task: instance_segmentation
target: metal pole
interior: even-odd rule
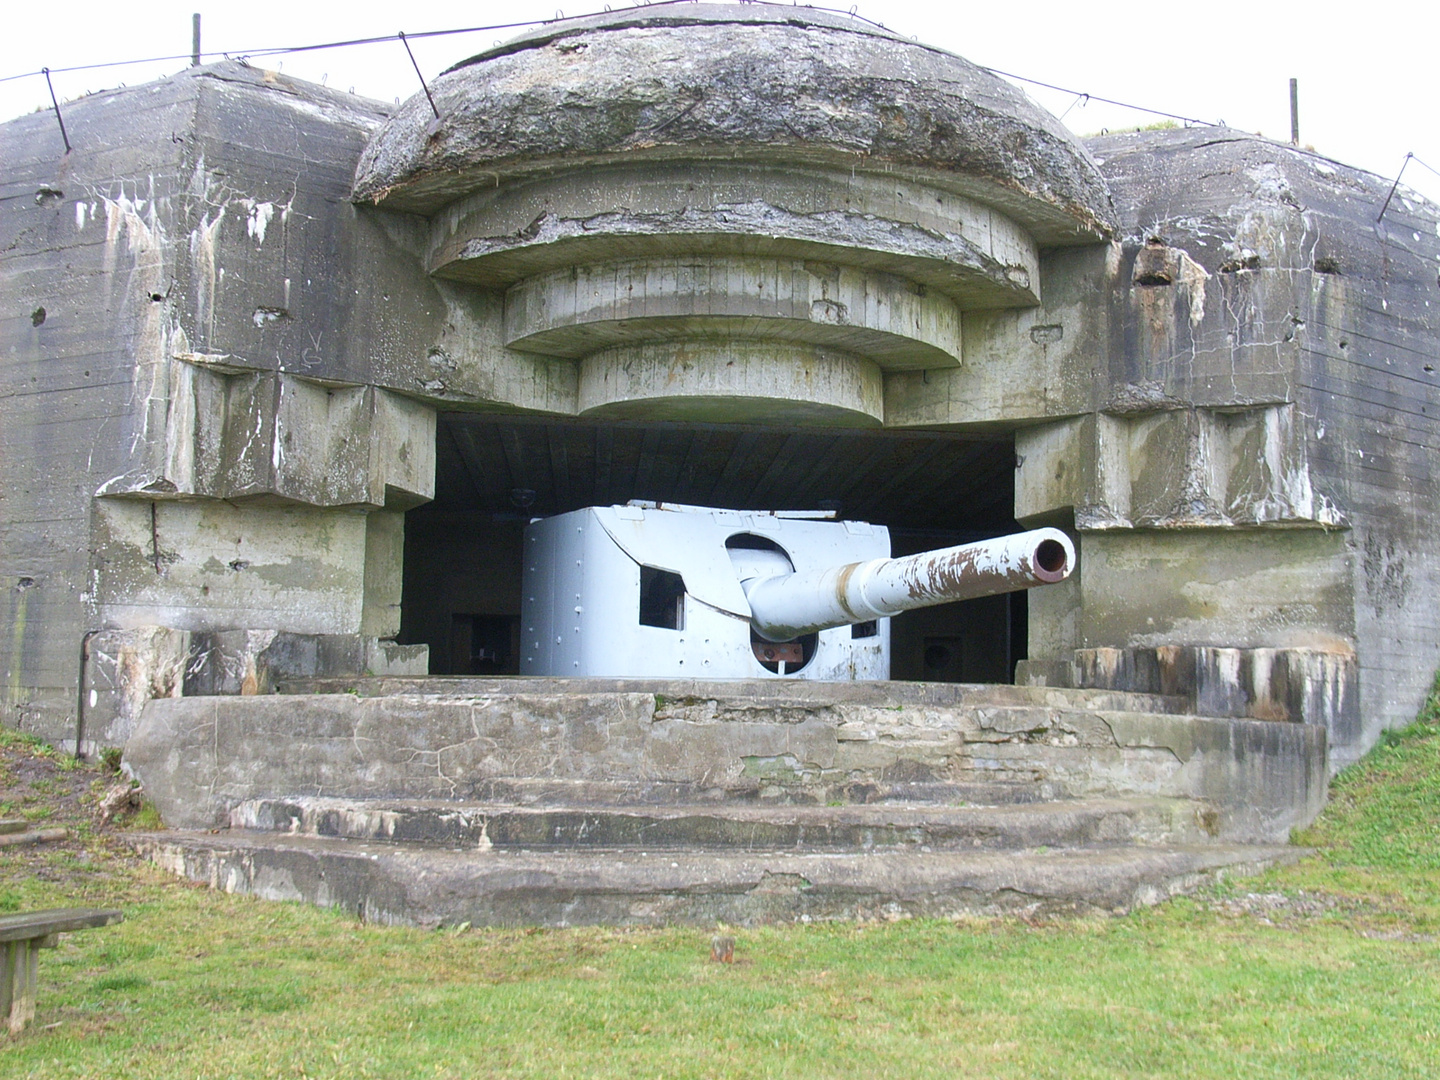
[[[1292,145],[1299,146],[1298,94],[1298,82],[1297,78],[1291,78],[1289,82],[1291,127],[1291,139]]]
[[[46,67],[41,69],[46,79],[58,125],[62,136],[62,140],[67,154],[71,152],[71,148],[66,131],[61,113],[50,76],[50,69]]]
[[[201,66],[201,13],[192,13],[192,55],[191,60],[192,66]]]
[[[77,683],[77,708],[75,746],[74,756],[78,761],[84,758],[83,745],[85,734],[85,726],[88,690],[87,683],[87,671],[91,650],[91,639],[102,631],[90,630],[84,634],[81,645],[79,673]]]
[[[1381,221],[1394,195],[1398,188],[1398,185],[1409,162],[1414,156],[1413,152],[1407,152],[1399,172],[1383,204],[1377,219],[1377,223]]]
[[[415,70],[436,120],[440,119],[440,114],[429,89],[414,57],[404,32],[400,31],[398,35],[399,39],[404,46]]]

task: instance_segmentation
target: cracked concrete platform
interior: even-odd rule
[[[709,852],[440,850],[334,839],[234,831],[228,834],[146,834],[135,841],[141,853],[180,876],[232,892],[345,908],[367,921],[427,925],[574,925],[748,924],[818,919],[933,917],[1010,912],[1113,912],[1153,904],[1228,874],[1247,874],[1297,859],[1304,850],[1276,845],[1193,845],[970,852],[798,853]]]
[[[401,679],[389,695],[325,694],[156,699],[146,706],[124,757],[169,825],[184,828],[220,827],[239,803],[259,798],[432,799],[541,805],[769,802],[817,805],[912,801],[1029,802],[1059,798],[1157,797],[1199,800],[1215,807],[1220,839],[1274,843],[1315,816],[1325,787],[1324,730],[1309,725],[1138,711],[1154,700],[1110,692],[1066,692],[1043,688],[957,687],[926,693],[888,682],[857,688],[834,683],[769,688],[752,696],[750,683],[680,685],[664,695],[629,681],[596,679],[563,691],[553,680],[516,680],[514,685]]]
[[[125,757],[174,831],[140,838],[140,851],[177,874],[227,890],[342,907],[376,921],[433,924],[752,922],[1023,911],[1128,910],[1214,879],[1296,857],[1284,843],[1291,826],[1309,820],[1324,787],[1324,729],[1308,725],[1140,711],[1174,704],[1152,696],[1015,687],[723,683],[649,684],[627,680],[403,680],[357,681],[351,692],[164,699],[149,702]]]

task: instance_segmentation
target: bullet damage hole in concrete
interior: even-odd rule
[[[1165,287],[1173,284],[1173,279],[1169,273],[1162,271],[1138,273],[1134,279],[1134,283],[1141,286],[1156,287]]]
[[[18,591],[23,591],[35,586],[36,582],[32,577],[26,576],[22,576],[18,578],[15,588]]]
[[[40,188],[36,192],[35,201],[37,205],[44,205],[49,202],[63,198],[63,191],[51,187],[45,186]]]
[[[267,324],[280,320],[289,318],[290,314],[287,309],[279,307],[259,306],[253,311],[252,322],[259,329]]]
[[[1173,285],[1178,264],[1163,239],[1152,236],[1146,240],[1144,247],[1137,253],[1132,276],[1132,281],[1135,285],[1149,287],[1167,287]]]
[[[232,571],[239,572],[248,568],[250,562],[240,559],[236,559],[231,561],[228,565]]]
[[[1315,258],[1313,265],[1314,270],[1318,273],[1330,275],[1341,275],[1341,267],[1338,259],[1327,256],[1321,256]]]
[[[42,306],[35,309],[31,314],[32,326],[37,327],[41,325],[46,321],[47,315],[46,309]]]
[[[1239,258],[1229,260],[1221,264],[1218,270],[1222,273],[1233,273],[1256,270],[1260,269],[1260,259],[1257,254],[1251,253]]]

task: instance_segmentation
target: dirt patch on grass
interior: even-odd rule
[[[1309,921],[1336,914],[1357,914],[1374,907],[1359,901],[1336,895],[1300,890],[1294,893],[1280,892],[1248,892],[1236,895],[1212,897],[1201,901],[1202,906],[1209,910],[1231,918],[1250,918],[1264,925],[1282,925],[1297,921]]]
[[[65,828],[65,838],[6,847],[0,863],[0,912],[18,910],[25,905],[25,886],[40,882],[76,897],[76,903],[90,903],[100,894],[119,900],[128,890],[132,870],[142,864],[125,840],[125,827],[136,815],[130,807],[111,823],[101,824],[96,817],[101,798],[120,778],[96,763],[81,763],[22,736],[0,731],[0,819],[24,819],[33,830]]]

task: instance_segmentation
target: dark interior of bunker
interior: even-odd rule
[[[441,415],[437,429],[435,500],[406,514],[401,643],[429,645],[431,674],[501,675],[518,673],[522,534],[530,519],[637,499],[743,510],[822,510],[888,527],[896,556],[1003,535],[1020,529],[1013,517],[1015,456],[1012,438],[936,432],[841,431],[694,423],[589,422],[452,412]],[[1019,591],[908,612],[893,619],[891,674],[898,681],[1009,682],[1017,661],[1025,658],[1027,594]]]

